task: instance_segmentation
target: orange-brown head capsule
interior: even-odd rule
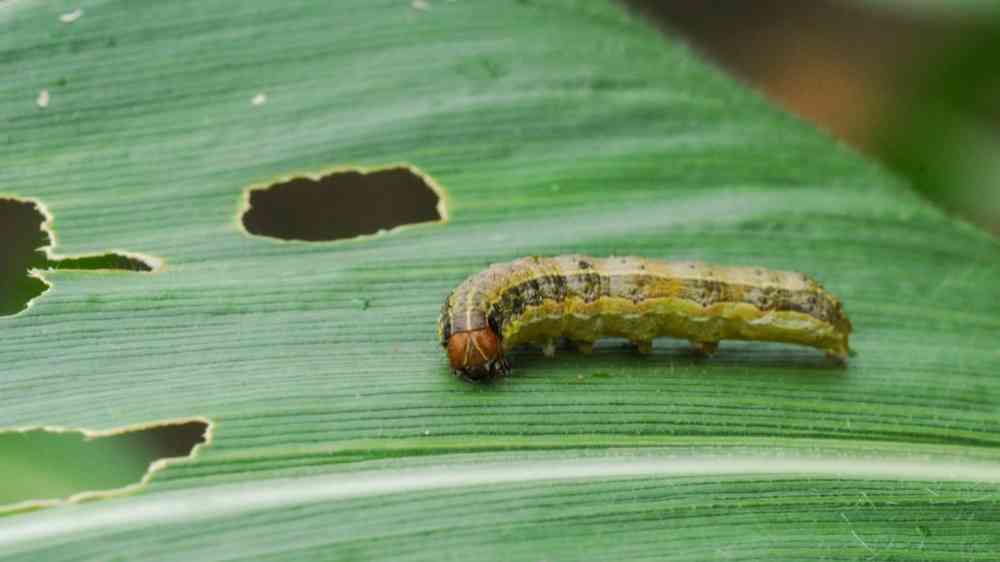
[[[447,352],[452,369],[466,378],[474,380],[482,380],[505,374],[509,371],[509,365],[504,358],[500,340],[494,331],[488,327],[478,329],[454,333],[450,335],[447,344]]]

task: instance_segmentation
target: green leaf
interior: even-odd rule
[[[159,271],[53,271],[43,273],[52,287],[25,312],[0,319],[0,428],[58,426],[99,430],[198,416],[213,420],[214,440],[190,461],[171,465],[134,495],[11,515],[0,520],[0,560],[660,559],[685,560],[994,560],[1000,547],[1000,345],[1000,247],[995,240],[927,205],[882,169],[763,101],[618,7],[600,0],[430,1],[425,5],[393,0],[256,2],[179,0],[154,3],[90,0],[79,3],[0,3],[0,143],[0,193],[40,201],[51,212],[59,256],[137,253],[164,260]],[[834,368],[813,350],[772,344],[724,342],[717,357],[693,359],[682,342],[659,340],[653,356],[639,357],[611,340],[589,357],[566,352],[549,361],[532,349],[513,354],[514,375],[489,387],[453,378],[435,338],[436,315],[451,287],[488,264],[525,255],[571,253],[702,260],[808,272],[841,297],[857,331],[848,368]],[[352,165],[372,169],[401,163],[417,166],[447,192],[449,222],[415,226],[361,239],[327,243],[283,242],[246,235],[237,220],[246,187]],[[58,18],[79,6],[83,16],[69,24]],[[50,93],[47,108],[35,106],[41,90]]]

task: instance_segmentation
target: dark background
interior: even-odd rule
[[[657,25],[687,39],[690,45],[760,92],[907,178],[917,191],[955,215],[1000,234],[1000,2],[911,0],[705,1],[624,0],[627,5],[654,20]]]

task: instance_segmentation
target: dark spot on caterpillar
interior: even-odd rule
[[[520,301],[526,305],[536,306],[541,304],[544,299],[544,295],[542,292],[542,286],[538,279],[531,279],[520,287],[519,296],[520,294]]]
[[[581,260],[577,263],[579,268],[584,270],[589,269],[592,267],[590,262],[584,261],[585,260]]]
[[[567,292],[567,276],[559,275],[549,275],[544,278],[551,288],[551,291],[548,298],[555,300],[561,300],[565,299]]]
[[[759,295],[755,298],[753,304],[754,304],[763,310],[767,310],[771,308],[773,301],[773,291],[769,288],[765,288],[759,292]]]
[[[502,338],[501,322],[503,315],[499,307],[494,307],[487,319],[488,324],[498,338]]]
[[[440,342],[443,347],[447,348],[447,343],[452,334],[452,327],[448,313],[449,309],[449,303],[446,301],[442,307],[441,316],[443,320],[441,324],[441,340]]]
[[[537,280],[531,279],[530,281],[510,287],[505,293],[493,312],[489,315],[495,318],[494,322],[497,327],[502,327],[504,323],[500,318],[508,318],[522,314],[526,307],[541,304],[543,298],[540,291],[540,287]],[[498,334],[502,332],[497,331]]]
[[[641,275],[635,277],[634,282],[631,286],[626,289],[627,297],[631,299],[633,303],[637,303],[643,300],[647,292],[647,287],[649,278]]]
[[[499,312],[504,318],[507,318],[519,315],[523,313],[527,305],[518,293],[511,292],[510,296],[505,297],[501,304]]]
[[[691,299],[706,307],[714,303],[719,301],[722,294],[722,285],[716,281],[700,279],[701,280],[694,280],[693,287],[695,298]]]
[[[590,271],[585,271],[577,272],[571,275],[566,275],[568,281],[571,278],[577,278],[568,285],[578,287],[579,296],[585,301],[589,303],[597,300],[602,294],[602,276],[598,273]]]

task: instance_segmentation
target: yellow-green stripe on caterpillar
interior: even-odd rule
[[[572,340],[582,352],[588,352],[600,337],[626,337],[642,352],[650,352],[654,337],[667,336],[689,340],[699,353],[712,354],[723,339],[771,341],[800,344],[820,349],[836,360],[845,361],[849,352],[848,339],[852,328],[839,300],[806,274],[753,267],[725,267],[696,262],[670,262],[634,257],[595,258],[578,255],[550,257],[529,257],[494,265],[466,279],[446,299],[439,322],[439,335],[454,372],[468,379],[481,380],[509,373],[510,366],[503,353],[523,343],[541,343],[547,356],[554,353],[554,341],[561,336]]]

